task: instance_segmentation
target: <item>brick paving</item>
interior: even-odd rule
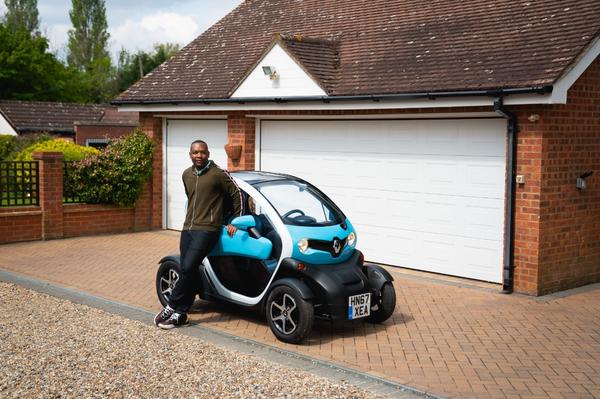
[[[302,345],[288,345],[275,340],[262,316],[232,306],[201,302],[191,317],[192,321],[223,331],[367,372],[438,395],[459,398],[600,398],[600,285],[589,286],[563,294],[534,298],[517,295],[501,295],[497,286],[391,268],[397,293],[397,312],[384,325],[373,325],[360,321],[335,324],[318,320],[309,339]],[[143,233],[89,237],[2,245],[0,249],[0,268],[150,310],[159,309],[154,286],[155,271],[160,256],[178,251],[178,232],[156,231]]]

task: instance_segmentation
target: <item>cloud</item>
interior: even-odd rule
[[[71,25],[63,24],[57,24],[51,26],[47,28],[42,27],[42,31],[43,35],[49,39],[50,45],[50,50],[55,53],[60,57],[58,58],[66,59],[66,51],[68,39],[68,32],[72,27]]]
[[[139,50],[143,50],[147,51],[152,49],[153,44],[158,43],[178,43],[183,46],[193,40],[199,33],[197,24],[192,17],[171,12],[158,12],[153,14],[147,15],[138,20],[128,19],[121,24],[113,28],[109,28],[112,53],[116,54],[122,47],[132,52]]]

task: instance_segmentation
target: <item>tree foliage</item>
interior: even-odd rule
[[[128,88],[134,83],[153,70],[177,52],[180,48],[179,44],[167,43],[163,44],[154,44],[154,51],[149,53],[143,51],[139,51],[134,54],[130,54],[126,50],[122,49],[119,56],[119,61],[117,71],[117,89],[120,93]]]
[[[41,133],[43,134],[31,134],[16,136],[4,134],[0,134],[0,161],[5,161],[12,160],[25,148],[36,143],[37,143],[53,139],[49,134]]]
[[[139,51],[132,54],[122,49],[117,67],[113,67],[107,47],[109,38],[104,0],[72,0],[72,8],[69,13],[73,27],[68,33],[69,38],[66,64],[49,51],[48,39],[40,34],[37,7],[37,0],[4,0],[8,11],[0,23],[0,98],[5,99],[91,103],[107,102],[168,59],[179,50],[179,45],[170,43],[155,44],[153,51]]]
[[[68,31],[68,50],[67,59],[68,65],[85,74],[86,82],[89,87],[91,100],[95,102],[102,102],[110,99],[114,93],[114,89],[111,62],[107,47],[109,37],[104,0],[72,0],[72,8],[69,13],[73,28]]]
[[[4,24],[14,32],[24,30],[33,35],[39,35],[39,15],[37,5],[37,0],[5,0],[5,4],[8,9],[4,18]]]
[[[52,53],[48,52],[48,40],[41,36],[33,36],[23,29],[14,31],[4,24],[0,24],[0,98],[7,99],[76,102],[87,102],[87,86],[78,71],[64,66]]]

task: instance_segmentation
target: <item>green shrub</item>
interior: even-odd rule
[[[60,152],[64,154],[64,161],[78,161],[90,156],[99,154],[98,150],[92,147],[81,146],[69,141],[61,139],[54,139],[52,140],[48,140],[35,143],[25,148],[14,157],[14,160],[21,161],[28,161],[33,160],[32,155],[35,152]]]
[[[8,160],[9,155],[13,153],[16,143],[16,136],[12,135],[4,134],[0,134],[0,161]]]
[[[14,160],[18,153],[22,151],[25,148],[33,144],[53,139],[51,135],[44,133],[40,134],[30,134],[17,136],[1,134],[0,137],[0,161]]]
[[[110,142],[103,152],[75,163],[73,168],[72,181],[66,184],[73,184],[74,191],[82,201],[96,203],[112,203],[123,207],[132,206],[140,195],[144,184],[152,174],[152,158],[154,150],[154,144],[144,132],[137,128],[129,135]]]

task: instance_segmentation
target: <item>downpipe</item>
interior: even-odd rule
[[[513,292],[513,283],[514,269],[513,265],[514,259],[514,231],[515,187],[517,139],[518,128],[516,116],[512,113],[504,108],[502,96],[494,98],[494,111],[507,120],[508,149],[507,160],[508,165],[506,185],[507,200],[506,213],[504,251],[503,280],[503,294],[509,294]]]

